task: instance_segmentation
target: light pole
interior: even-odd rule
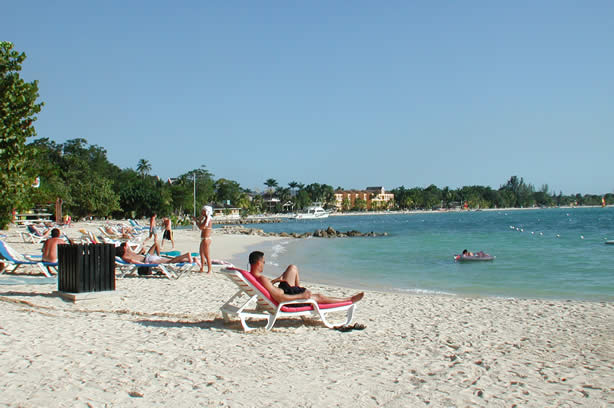
[[[193,208],[194,218],[196,218],[196,195],[195,172],[193,175]]]

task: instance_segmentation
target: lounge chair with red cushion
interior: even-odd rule
[[[356,305],[350,301],[332,304],[319,304],[312,299],[303,299],[279,303],[274,300],[270,294],[254,276],[248,271],[233,267],[221,269],[222,274],[230,279],[241,289],[229,299],[221,308],[224,320],[229,321],[229,315],[237,316],[240,320],[244,331],[254,330],[254,327],[249,327],[246,320],[252,318],[267,319],[266,330],[270,330],[274,325],[277,319],[281,317],[303,317],[308,316],[319,317],[326,327],[331,328],[350,325]],[[332,312],[345,312],[346,317],[343,323],[335,325],[327,320],[326,315]],[[255,301],[257,305],[256,310],[247,310],[248,306],[253,305]]]

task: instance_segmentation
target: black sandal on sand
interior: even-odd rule
[[[354,330],[363,330],[367,327],[365,325],[357,323],[353,324],[355,325],[341,326],[337,326],[333,328],[335,329],[342,332],[348,332]]]

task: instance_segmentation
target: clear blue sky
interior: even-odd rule
[[[427,1],[304,1],[96,1],[5,1],[1,11],[0,39],[12,41],[17,49],[27,54],[22,75],[28,81],[39,79],[40,99],[46,103],[35,125],[39,135],[60,143],[78,137],[107,149],[109,160],[122,168],[134,168],[141,157],[150,161],[153,174],[168,179],[204,165],[215,177],[235,180],[248,189],[264,189],[264,180],[274,177],[282,186],[291,181],[355,188],[377,185],[387,187],[488,185],[497,188],[515,174],[539,188],[546,183],[558,194],[614,192],[614,2],[610,0],[580,2],[560,0],[439,2]]]

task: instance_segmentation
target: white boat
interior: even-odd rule
[[[319,206],[312,206],[308,207],[306,212],[296,214],[295,219],[314,219],[327,218],[329,215],[329,213]]]

